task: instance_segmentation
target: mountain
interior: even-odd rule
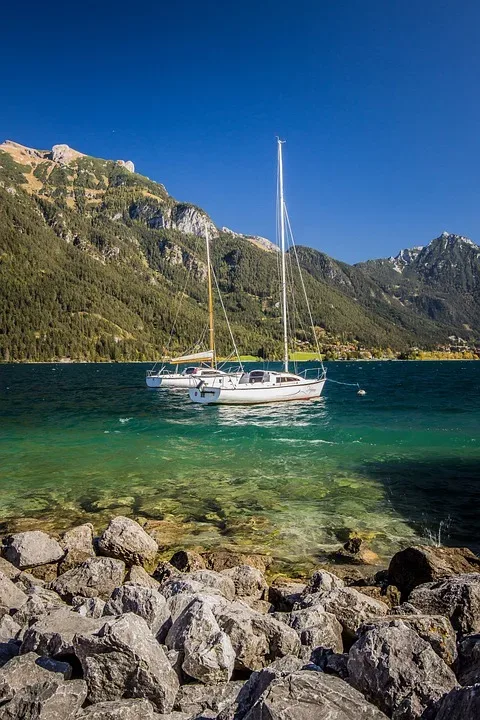
[[[209,231],[216,277],[240,352],[273,357],[280,353],[281,339],[278,305],[278,248],[267,239],[218,228],[204,210],[171,197],[165,186],[135,172],[132,161],[98,159],[59,144],[48,150],[37,150],[9,141],[0,145],[0,359],[39,360],[68,357],[76,359],[156,359],[166,351],[181,352],[194,345],[205,332],[207,325],[205,226]],[[388,348],[399,352],[413,345],[432,347],[454,335],[477,340],[480,334],[478,294],[480,248],[470,241],[444,234],[425,248],[402,251],[398,257],[349,266],[309,247],[297,248],[317,330],[326,349],[338,346]],[[291,320],[298,348],[307,348],[307,311],[299,304]],[[228,355],[232,343],[219,307],[216,313],[218,352]],[[300,292],[300,280],[292,262],[291,281]]]

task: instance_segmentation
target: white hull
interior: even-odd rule
[[[188,389],[197,387],[200,381],[204,380],[209,382],[213,381],[217,378],[221,379],[228,376],[225,372],[218,370],[206,368],[195,368],[194,372],[186,373],[171,373],[159,372],[155,374],[148,374],[146,378],[146,383],[149,388],[157,388]],[[239,375],[242,373],[232,373],[232,376]]]
[[[240,385],[237,379],[232,380],[220,378],[216,380],[209,380],[208,384],[201,384],[197,387],[189,390],[190,399],[194,402],[202,404],[218,404],[245,405],[315,399],[320,397],[325,383],[325,378],[313,380],[300,379],[296,382],[287,383],[280,385],[269,383],[258,383],[254,385]]]

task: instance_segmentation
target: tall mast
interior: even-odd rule
[[[215,351],[214,328],[213,301],[212,287],[211,268],[210,255],[209,236],[207,223],[205,223],[206,252],[207,256],[207,272],[208,294],[209,327],[210,349],[212,352],[211,366],[215,368]]]
[[[278,172],[279,188],[280,222],[281,256],[282,282],[281,282],[282,294],[282,301],[283,341],[284,349],[284,371],[288,373],[288,363],[289,359],[288,346],[287,300],[286,266],[285,229],[285,212],[284,201],[283,178],[283,167],[282,146],[283,142],[278,137]]]

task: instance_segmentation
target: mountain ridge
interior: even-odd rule
[[[51,151],[31,149],[11,141],[0,145],[0,277],[3,289],[0,359],[46,359],[66,356],[78,359],[153,359],[168,346],[175,351],[195,343],[206,319],[205,254],[201,238],[207,225],[212,240],[213,264],[228,312],[243,352],[271,356],[278,354],[280,343],[278,308],[276,246],[267,239],[216,227],[206,212],[197,206],[171,198],[165,186],[137,173],[131,161],[102,160],[57,144]],[[412,345],[435,347],[456,334],[477,342],[480,332],[478,245],[466,238],[445,233],[425,246],[402,251],[395,257],[348,265],[312,248],[299,246],[297,250],[311,301],[317,333],[325,348],[339,343],[403,351]],[[297,349],[308,346],[305,310],[299,310],[297,326],[292,327]],[[219,350],[228,352],[228,328],[221,319],[217,323]],[[292,284],[299,285],[298,277],[292,268]]]

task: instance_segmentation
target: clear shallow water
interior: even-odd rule
[[[162,547],[219,547],[271,552],[275,557],[306,565],[325,558],[351,530],[360,532],[380,555],[385,557],[404,543],[437,534],[442,526],[442,542],[480,548],[480,362],[359,362],[328,364],[329,377],[338,381],[359,382],[368,395],[358,398],[355,388],[327,383],[321,401],[245,407],[191,405],[185,393],[147,389],[144,383],[145,365],[134,364],[84,365],[0,365],[0,529],[43,527],[60,530],[82,521],[91,521],[98,529],[115,513],[148,519]]]

